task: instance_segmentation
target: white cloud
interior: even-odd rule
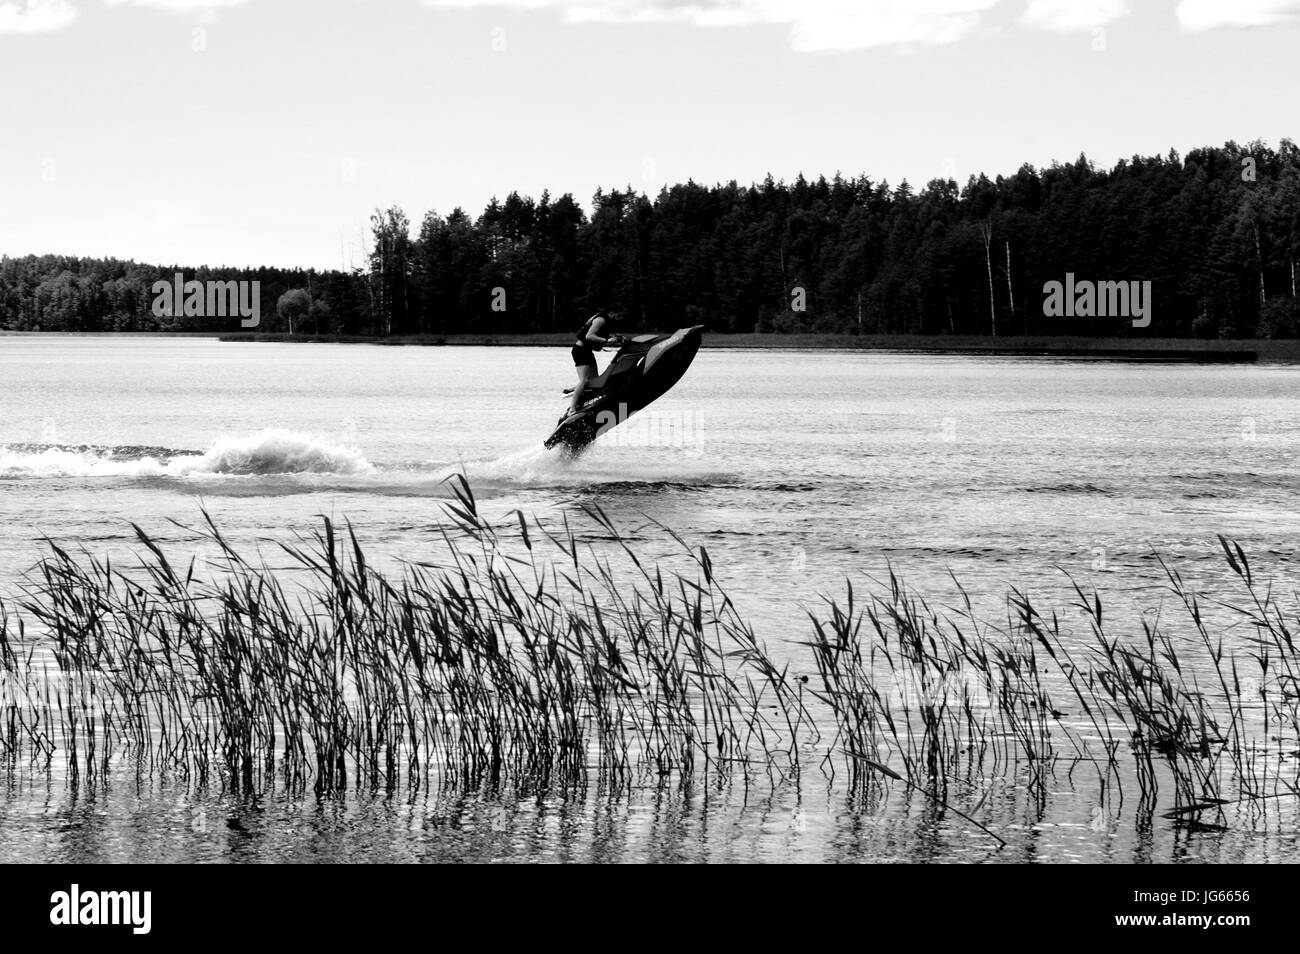
[[[1131,11],[1127,0],[1032,0],[1021,18],[1022,25],[1060,32],[1070,32],[1091,30],[1128,15]]]
[[[109,6],[127,5],[149,7],[170,12],[185,13],[189,12],[210,10],[216,8],[239,6],[249,1],[247,0],[107,0]]]
[[[0,2],[0,34],[15,33],[34,33],[55,31],[68,26],[77,19],[77,10],[65,0],[25,0],[25,2]]]
[[[838,51],[875,46],[917,46],[942,45],[956,42],[978,26],[982,12],[995,5],[996,0],[989,2],[832,4],[840,9],[822,11],[815,15],[807,15],[808,5],[795,2],[788,5],[790,10],[802,14],[792,23],[792,46],[797,51],[833,50]]]
[[[523,10],[555,9],[570,23],[684,23],[704,27],[730,27],[760,25],[788,26],[793,47],[797,51],[843,50],[885,46],[918,46],[948,44],[959,40],[978,25],[982,13],[996,5],[1000,0],[694,0],[477,0],[422,0],[426,5],[438,7],[506,7]]]
[[[1266,26],[1293,21],[1300,16],[1300,0],[1233,0],[1229,3],[1218,0],[1183,0],[1176,9],[1177,18],[1183,29],[1190,31],[1201,31],[1221,27],[1251,27]]]
[[[71,25],[78,18],[78,11],[69,0],[0,0],[0,34],[30,34],[56,31]],[[210,12],[216,9],[241,5],[250,0],[106,0],[108,6],[133,5],[180,13],[195,12]]]

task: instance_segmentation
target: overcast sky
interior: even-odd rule
[[[369,210],[398,203],[416,224],[425,212],[462,206],[476,216],[492,195],[571,192],[587,208],[595,188],[633,186],[653,194],[663,184],[843,174],[923,184],[934,177],[1010,173],[1026,160],[1040,167],[1084,153],[1105,166],[1124,156],[1261,138],[1271,143],[1300,134],[1300,0],[608,0],[0,0],[0,254],[59,252],[164,263],[339,267],[357,261]]]

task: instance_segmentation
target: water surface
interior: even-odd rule
[[[1209,592],[1229,582],[1214,534],[1233,536],[1285,590],[1292,586],[1300,415],[1297,369],[1283,366],[1155,365],[989,357],[705,349],[678,388],[574,462],[542,448],[572,371],[564,348],[440,348],[222,343],[209,339],[0,336],[0,587],[10,592],[41,553],[43,538],[121,556],[133,547],[132,521],[188,554],[199,515],[204,506],[234,542],[266,548],[312,528],[319,513],[349,519],[376,557],[418,559],[435,551],[448,474],[464,472],[488,514],[504,523],[516,507],[556,522],[596,503],[656,556],[670,557],[676,546],[649,526],[655,520],[708,549],[731,594],[776,653],[798,661],[808,607],[890,567],[939,603],[955,599],[954,573],[983,612],[999,613],[1008,584],[1060,603],[1068,595],[1063,570],[1103,591],[1111,613],[1133,620],[1165,600],[1155,550]],[[226,804],[218,794],[175,792],[124,782],[88,802],[54,780],[17,780],[3,795],[2,854],[27,859],[305,859],[311,856],[657,859],[978,859],[988,852],[986,837],[896,791],[870,805],[851,803],[825,779],[805,776],[799,790],[646,792],[630,803],[489,797]],[[1058,778],[1046,806],[1029,805],[1014,787],[991,789],[984,806],[1016,836],[997,860],[1260,860],[1295,856],[1291,834],[1145,832],[1111,819],[1082,788]]]

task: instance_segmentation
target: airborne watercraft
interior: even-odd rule
[[[698,325],[668,334],[631,336],[619,349],[604,372],[588,382],[576,412],[566,417],[545,441],[547,449],[563,444],[573,453],[579,452],[599,436],[658,399],[680,380],[694,358],[701,344],[703,325]],[[564,392],[571,395],[572,387]]]

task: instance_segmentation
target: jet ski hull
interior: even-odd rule
[[[577,412],[565,419],[545,441],[546,448],[563,445],[576,454],[597,438],[658,399],[679,381],[695,358],[701,343],[703,326],[694,326],[666,335],[636,337],[619,349],[606,372],[584,391],[584,399]]]

